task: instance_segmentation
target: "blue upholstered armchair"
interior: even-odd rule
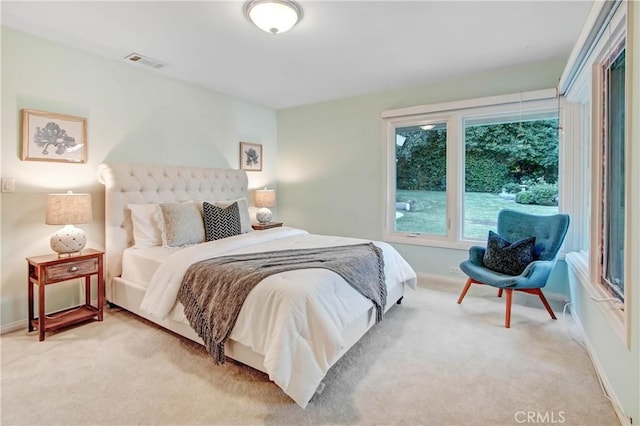
[[[506,306],[505,327],[510,328],[510,322],[512,295],[514,290],[538,295],[553,320],[556,318],[541,290],[546,284],[555,262],[556,256],[564,240],[569,224],[569,216],[565,214],[560,214],[545,216],[535,215],[509,210],[501,210],[498,215],[497,226],[498,237],[513,243],[524,240],[531,237],[535,237],[531,261],[519,275],[512,275],[490,269],[485,264],[486,247],[472,246],[469,251],[469,259],[460,264],[460,268],[469,277],[456,303],[461,303],[472,284],[483,284],[499,288],[498,297],[502,296],[503,291],[506,292]]]

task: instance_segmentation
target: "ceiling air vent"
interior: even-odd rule
[[[164,68],[167,64],[162,62],[136,53],[128,54],[124,59],[130,62],[133,62],[141,65],[148,66],[153,68],[158,69]]]

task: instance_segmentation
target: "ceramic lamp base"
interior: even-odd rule
[[[57,252],[60,256],[67,255],[81,251],[85,247],[87,240],[85,232],[81,229],[77,228],[72,225],[67,225],[52,235],[50,241],[50,245],[53,251]]]
[[[272,213],[269,208],[263,207],[258,210],[256,214],[256,218],[260,224],[268,224],[272,219]]]

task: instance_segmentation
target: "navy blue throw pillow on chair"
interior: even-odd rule
[[[511,243],[493,231],[489,231],[487,246],[483,259],[484,266],[494,271],[514,276],[521,274],[524,270],[534,259],[533,255],[534,251],[536,238],[532,237],[524,239]]]

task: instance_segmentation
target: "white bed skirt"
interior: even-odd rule
[[[140,309],[141,303],[147,289],[132,282],[116,277],[111,280],[111,296],[108,302],[135,314],[202,345],[203,341],[191,327],[187,321],[175,321],[168,317],[162,319],[149,315]],[[250,348],[229,338],[225,346],[225,355],[234,360],[266,373],[263,355],[255,352]],[[343,330],[342,335],[345,345],[340,355],[341,356],[359,340],[375,323],[375,310],[373,306],[349,326]],[[404,284],[399,284],[388,289],[386,311],[404,296]]]

